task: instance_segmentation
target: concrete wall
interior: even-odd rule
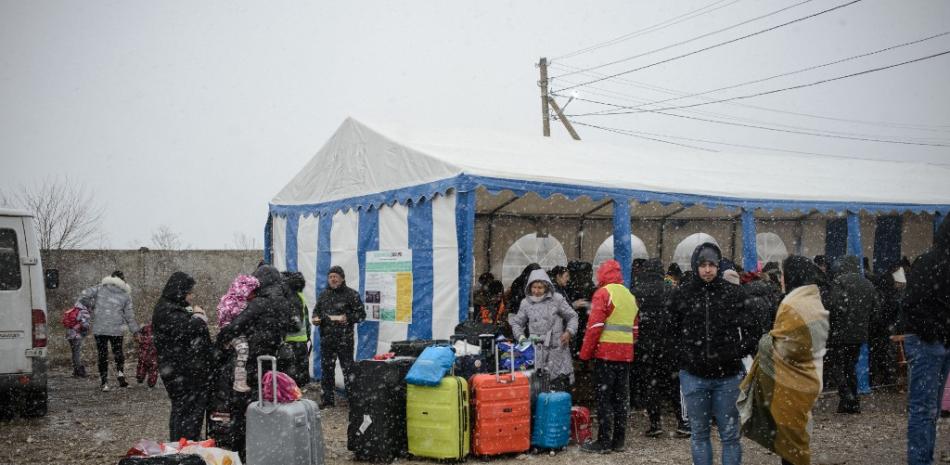
[[[195,303],[205,309],[215,324],[217,303],[237,274],[253,272],[263,255],[260,251],[189,250],[183,251],[91,250],[66,250],[62,251],[52,251],[43,255],[43,264],[46,269],[54,268],[59,271],[60,285],[58,289],[47,290],[50,360],[57,365],[69,365],[69,347],[64,338],[64,329],[60,323],[63,312],[70,308],[82,290],[96,284],[115,270],[122,270],[132,290],[133,306],[139,324],[150,322],[152,310],[169,276],[176,271],[184,271],[196,279]],[[85,339],[84,360],[88,370],[95,371],[95,349],[92,335]],[[134,358],[135,348],[131,338],[127,338],[126,348],[127,358]]]

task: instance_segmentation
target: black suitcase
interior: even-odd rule
[[[390,351],[394,353],[396,357],[418,357],[426,347],[441,345],[450,345],[450,340],[434,339],[415,339],[417,340],[397,341],[392,341]]]
[[[170,455],[150,457],[130,457],[124,458],[119,461],[118,465],[207,465],[201,456],[192,454],[182,455],[178,454]]]
[[[354,452],[356,461],[391,462],[396,458],[404,456],[408,454],[406,412],[406,388],[405,377],[416,358],[411,357],[397,357],[389,360],[360,360],[356,365],[354,382],[350,383],[349,394],[349,424],[347,432],[347,449]]]

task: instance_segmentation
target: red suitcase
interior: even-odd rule
[[[571,434],[570,441],[579,445],[591,442],[592,438],[592,432],[591,427],[592,425],[590,412],[588,408],[580,406],[573,406],[571,409]]]
[[[472,451],[474,455],[483,456],[525,452],[530,449],[531,432],[530,379],[523,373],[514,372],[514,362],[510,374],[500,375],[498,367],[498,353],[496,344],[495,355],[495,374],[477,374],[471,378],[472,395],[471,400],[474,412]]]

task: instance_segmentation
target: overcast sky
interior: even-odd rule
[[[191,248],[232,248],[236,232],[255,237],[261,245],[268,201],[292,178],[347,116],[424,127],[476,127],[540,135],[538,57],[551,57],[554,90],[595,78],[590,74],[557,77],[572,68],[587,68],[648,52],[790,7],[785,11],[683,45],[597,69],[595,73],[614,74],[658,62],[847,3],[843,0],[789,0],[597,1],[480,1],[199,2],[187,1],[0,1],[0,186],[6,189],[32,185],[47,177],[67,177],[88,187],[105,210],[103,236],[86,247],[130,248],[145,245],[159,225],[168,225]],[[950,31],[950,2],[943,0],[862,0],[849,6],[723,46],[577,89],[579,98],[621,105],[671,98],[653,88],[696,93],[814,66]],[[950,54],[899,67],[806,88],[730,102],[770,109],[721,103],[670,112],[712,120],[845,137],[950,145]],[[950,148],[810,136],[644,113],[576,118],[587,124],[704,140],[675,142],[726,151],[762,151],[712,143],[719,142],[845,156],[950,163]],[[809,83],[950,51],[950,35],[839,64],[708,95],[719,100]],[[578,126],[582,139],[634,146],[659,143]],[[692,13],[694,18],[575,56],[566,54]],[[571,114],[605,110],[607,106],[576,100],[566,110]],[[696,98],[673,101],[659,107],[702,102]],[[561,127],[553,125],[554,137],[566,137]]]

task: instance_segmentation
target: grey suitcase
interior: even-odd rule
[[[313,401],[305,399],[289,403],[276,403],[277,384],[276,376],[272,377],[273,385],[274,399],[265,401],[262,393],[263,361],[270,361],[276,372],[276,358],[272,356],[261,356],[257,358],[258,368],[258,387],[259,399],[248,406],[246,417],[247,424],[246,437],[246,465],[322,465],[324,461],[324,440],[319,409]]]

